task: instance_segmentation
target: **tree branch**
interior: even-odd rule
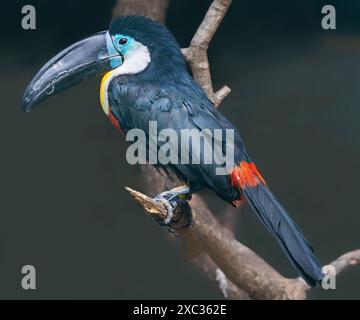
[[[194,263],[208,276],[211,281],[219,281],[219,286],[225,297],[239,299],[249,299],[249,297],[257,299],[305,299],[310,288],[301,278],[289,279],[282,276],[254,252],[233,238],[233,233],[220,224],[199,196],[194,195],[189,205],[186,201],[180,201],[174,215],[171,226],[179,235],[185,247],[191,247],[192,251],[191,256]],[[230,5],[232,0],[214,0],[191,42],[190,47],[182,50],[191,67],[194,77],[217,107],[230,91],[227,86],[214,93],[207,54],[208,46]],[[149,16],[158,21],[164,21],[169,0],[155,0],[151,1],[133,0],[118,0],[117,7],[114,11],[114,16],[125,14],[139,14]],[[151,198],[137,191],[127,188],[136,201],[141,204],[149,216],[156,220],[165,220],[167,216],[167,211],[165,207]],[[336,268],[337,273],[341,272],[349,267],[360,263],[360,249],[341,256],[330,264]],[[163,179],[149,166],[145,166],[144,175],[148,189],[162,189],[165,184]],[[188,224],[189,212],[192,207],[192,222],[188,228],[183,227]]]
[[[214,0],[207,12],[203,20],[191,41],[190,46],[182,50],[182,51],[190,65],[193,73],[194,78],[204,90],[209,98],[217,108],[222,101],[232,90],[227,86],[222,87],[218,92],[214,92],[207,52],[210,42],[224,17],[228,9],[231,4],[232,0]]]
[[[254,299],[262,299],[301,300],[306,299],[307,292],[310,288],[301,278],[291,279],[283,277],[250,249],[244,245],[235,240],[230,232],[219,224],[208,210],[203,210],[196,202],[201,200],[195,195],[190,202],[191,207],[196,207],[198,211],[192,210],[192,223],[188,228],[182,228],[189,222],[187,221],[188,213],[184,215],[184,210],[189,210],[190,206],[186,209],[183,202],[175,211],[173,221],[172,228],[177,231],[183,242],[196,243],[216,264],[232,283],[236,285],[234,289],[233,284],[230,290],[238,290],[236,286],[240,287]],[[149,216],[155,220],[165,220],[167,216],[167,210],[164,205],[141,193],[130,188],[126,188],[134,198],[145,210]],[[330,264],[335,268],[337,274],[352,266],[360,264],[360,250],[356,250],[341,256],[336,260]],[[205,267],[213,269],[212,262],[210,259]],[[249,298],[242,292],[237,292],[237,296],[242,294],[244,298]],[[216,269],[211,271],[212,273],[217,271]]]
[[[196,211],[192,209],[192,223],[188,228],[182,228],[188,223],[187,219],[188,213],[184,214],[184,204],[182,203],[175,211],[171,228],[177,231],[181,239],[185,242],[196,243],[208,255],[233,283],[247,292],[252,298],[259,299],[300,299],[304,298],[303,293],[296,290],[297,280],[286,279],[269,266],[265,261],[258,256],[246,246],[236,241],[228,230],[221,226],[211,214],[207,210],[203,210],[196,202],[201,201],[195,194],[190,202],[191,207],[197,207]],[[166,219],[167,215],[167,210],[164,205],[141,193],[130,188],[126,188],[138,203],[140,203],[150,217],[157,221]]]
[[[342,255],[335,260],[329,264],[334,267],[337,275],[348,269],[349,267],[359,265],[360,263],[360,249],[359,249],[347,253]]]

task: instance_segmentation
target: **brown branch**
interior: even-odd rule
[[[214,104],[217,107],[222,101],[232,90],[227,86],[222,87],[219,91],[215,92],[213,88],[210,69],[207,52],[210,42],[224,17],[228,9],[231,4],[232,0],[214,0],[211,5],[198,29],[195,34],[188,48],[183,49],[183,53],[189,63],[193,73],[194,78],[204,90],[209,98]]]
[[[197,211],[192,210],[192,223],[188,228],[177,227],[186,225],[186,220],[187,214],[183,214],[184,207],[180,205],[179,209],[175,210],[173,221],[177,221],[170,226],[175,229],[183,241],[187,242],[196,243],[208,255],[233,283],[248,293],[252,298],[259,299],[301,299],[305,298],[302,291],[297,290],[297,280],[287,279],[283,277],[267,264],[267,263],[248,248],[234,239],[229,231],[220,225],[212,215],[207,210],[203,210],[195,204]],[[149,216],[156,220],[164,220],[167,216],[167,211],[165,207],[151,198],[137,191],[126,188],[131,194],[137,202],[141,204]],[[193,208],[192,201],[199,201],[195,195],[193,200],[189,202]]]
[[[347,253],[342,255],[332,262],[329,265],[334,267],[337,275],[346,270],[351,266],[355,266],[360,264],[360,249],[359,249]]]
[[[184,208],[182,205],[175,211],[174,218],[175,223],[171,225],[178,233],[183,242],[189,242],[198,245],[211,259],[201,268],[206,270],[206,267],[210,269],[212,273],[216,272],[216,267],[211,265],[213,260],[225,274],[232,284],[235,284],[235,290],[239,287],[249,294],[251,298],[258,299],[288,299],[301,300],[306,299],[307,293],[310,288],[301,278],[289,279],[282,276],[270,266],[266,262],[250,249],[233,238],[232,234],[228,230],[221,226],[206,208],[202,209],[196,202],[201,200],[195,195],[190,202],[191,207],[196,207],[198,211],[192,210],[192,224],[187,228],[181,228],[187,224],[186,218],[188,215],[183,213]],[[167,216],[167,211],[164,206],[143,194],[130,188],[126,188],[138,203],[142,205],[150,217],[156,220],[164,220]],[[348,268],[348,267],[360,264],[360,250],[356,250],[341,256],[329,265],[335,267],[336,275]],[[243,298],[249,298],[242,292],[238,292],[236,296],[243,295]]]

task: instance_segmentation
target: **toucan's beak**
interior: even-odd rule
[[[119,66],[123,63],[123,56],[117,51],[113,45],[111,37],[107,31],[104,31],[91,36],[72,45],[61,52],[49,61],[36,75],[29,84],[24,94],[22,107],[24,111],[28,112],[36,105],[47,98],[75,85],[84,80],[101,74]]]

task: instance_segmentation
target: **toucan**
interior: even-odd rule
[[[308,285],[313,286],[321,282],[323,275],[321,266],[314,254],[313,250],[300,229],[270,190],[268,185],[247,152],[243,141],[234,125],[218,111],[202,89],[192,77],[180,48],[172,33],[163,25],[143,16],[126,16],[113,19],[108,30],[98,33],[69,46],[44,65],[28,85],[24,94],[22,107],[27,113],[44,100],[86,79],[99,75],[103,75],[100,88],[100,101],[103,110],[113,125],[125,134],[134,129],[139,129],[149,136],[149,122],[156,121],[158,130],[171,129],[180,134],[183,129],[196,130],[217,130],[221,132],[233,130],[233,165],[226,174],[217,174],[216,169],[220,166],[216,163],[205,162],[204,154],[200,154],[196,163],[184,163],[173,161],[166,164],[153,164],[168,174],[175,174],[187,185],[175,194],[163,193],[155,198],[169,206],[169,214],[176,204],[173,199],[185,194],[191,194],[205,188],[213,190],[218,197],[235,206],[246,201],[269,232],[274,236],[293,266]],[[216,143],[216,136],[204,134],[201,145]],[[164,143],[158,141],[156,146],[159,150]],[[191,154],[192,146],[186,150]],[[222,142],[224,149],[227,141]]]

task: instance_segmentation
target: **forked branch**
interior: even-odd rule
[[[251,298],[258,299],[306,299],[309,288],[301,278],[289,279],[282,276],[253,251],[236,240],[231,232],[220,224],[199,196],[194,195],[189,205],[183,201],[179,203],[174,215],[171,226],[179,235],[185,245],[189,245],[198,253],[192,258],[196,265],[208,275],[211,280],[219,281],[221,290],[226,298],[245,299]],[[214,0],[191,42],[189,47],[182,50],[191,67],[194,77],[217,107],[221,102],[232,90],[226,86],[214,93],[207,51],[210,42],[231,4],[231,0]],[[118,0],[114,15],[137,14],[149,16],[155,20],[164,21],[169,0]],[[165,207],[143,193],[127,188],[136,201],[142,206],[150,217],[156,220],[164,220],[167,216],[167,211]],[[360,265],[360,250],[356,250],[341,256],[331,264],[338,274],[351,266]],[[156,184],[158,190],[164,183],[163,179],[148,167],[144,168],[144,177],[147,184],[153,190]],[[188,224],[189,210],[192,210],[192,222],[187,228],[183,227]]]
[[[207,52],[210,42],[224,17],[231,4],[232,0],[214,0],[207,12],[203,20],[191,41],[190,46],[181,50],[183,53],[190,65],[194,79],[198,82],[214,105],[218,107],[222,101],[231,91],[229,87],[225,85],[219,91],[214,92]]]

